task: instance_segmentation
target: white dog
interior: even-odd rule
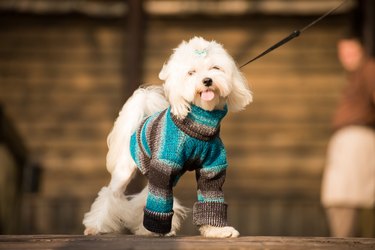
[[[222,190],[227,164],[225,150],[219,136],[220,121],[228,111],[240,111],[252,101],[252,96],[245,79],[241,74],[232,58],[221,45],[213,41],[209,42],[197,36],[188,42],[182,42],[174,52],[159,74],[159,78],[165,81],[163,87],[152,86],[138,89],[123,107],[108,138],[107,170],[111,173],[111,180],[108,186],[102,188],[91,208],[90,212],[86,213],[83,221],[86,235],[114,232],[120,232],[126,229],[137,235],[161,235],[170,236],[175,235],[187,213],[187,209],[181,206],[173,196],[172,189],[181,175],[188,170],[195,170],[198,184],[198,199],[193,209],[193,219],[203,236],[222,238],[239,236],[238,231],[226,224],[226,206]],[[131,197],[123,195],[137,167],[149,179],[149,185],[140,193]]]

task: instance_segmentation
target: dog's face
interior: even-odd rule
[[[252,96],[245,79],[241,74],[232,58],[221,45],[213,41],[209,42],[201,38],[196,37],[187,42],[183,42],[177,47],[167,63],[163,67],[159,75],[160,79],[165,81],[164,87],[166,95],[170,103],[172,113],[182,119],[187,115],[190,110],[190,104],[194,104],[206,110],[222,109],[226,103],[230,111],[237,111],[242,109],[252,101]]]

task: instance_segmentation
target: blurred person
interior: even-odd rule
[[[328,219],[331,235],[335,237],[354,237],[358,235],[358,213],[360,208],[374,208],[375,196],[375,63],[374,59],[366,56],[362,43],[357,37],[347,37],[339,41],[337,47],[339,60],[347,74],[348,83],[344,90],[333,119],[333,125],[334,133],[329,143],[327,152],[326,167],[323,174],[321,199]]]

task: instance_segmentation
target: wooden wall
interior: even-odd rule
[[[40,194],[35,197],[27,197],[26,208],[26,220],[32,220],[32,223],[25,223],[27,232],[82,232],[81,221],[83,212],[88,209],[88,204],[78,205],[85,201],[89,203],[98,188],[108,181],[109,176],[105,171],[106,137],[111,128],[114,119],[123,101],[123,88],[125,84],[123,72],[125,67],[124,56],[126,50],[125,21],[120,19],[93,19],[82,16],[45,16],[0,14],[0,99],[6,111],[11,117],[29,149],[33,161],[40,162],[44,169],[41,186]]]
[[[124,68],[132,66],[123,61],[127,50],[125,24],[121,19],[96,19],[83,16],[25,16],[1,15],[0,20],[0,99],[21,132],[35,160],[40,162],[44,168],[41,191],[38,195],[25,197],[24,220],[29,222],[23,231],[27,233],[79,233],[83,230],[81,223],[83,213],[87,211],[97,192],[110,179],[105,170],[106,137],[123,102],[125,81]],[[319,203],[320,181],[324,165],[325,149],[330,133],[329,123],[340,90],[344,82],[343,73],[336,59],[335,44],[346,24],[346,15],[331,16],[307,31],[299,38],[243,69],[254,93],[254,102],[245,111],[227,116],[222,126],[222,137],[227,148],[230,165],[225,186],[226,198],[229,204],[229,220],[244,235],[300,235],[315,236],[328,234],[324,215]],[[173,49],[184,39],[197,35],[220,41],[240,64],[295,30],[312,21],[315,17],[269,16],[255,16],[238,18],[216,17],[206,18],[197,16],[188,18],[150,18],[147,23],[144,71],[144,83],[161,83],[156,76]],[[187,205],[191,206],[196,197],[194,175],[190,173],[181,179],[175,194]],[[183,234],[197,234],[189,218],[184,225]]]

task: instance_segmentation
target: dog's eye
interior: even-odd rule
[[[218,66],[214,66],[210,69],[219,70],[220,70],[222,69]]]
[[[191,76],[197,72],[194,70],[190,70],[188,73],[189,76]]]

